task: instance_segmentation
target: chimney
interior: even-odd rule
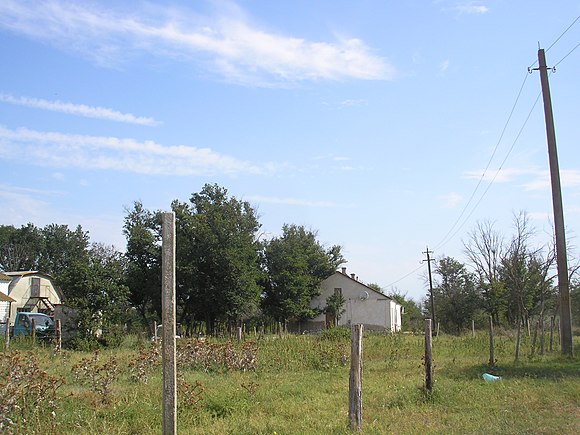
[[[351,273],[350,275],[353,280],[357,279],[355,277],[355,273]]]
[[[346,272],[347,268],[346,267],[342,267],[342,274],[346,274],[344,275],[348,274]]]

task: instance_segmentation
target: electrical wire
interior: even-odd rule
[[[580,47],[580,43],[579,43],[571,50],[551,68],[556,68],[556,66],[557,66],[571,54],[579,47]]]
[[[545,51],[547,52],[558,43],[563,36],[575,25],[578,20],[580,20],[580,15],[573,20],[573,21],[558,37]],[[529,69],[530,69],[538,63],[538,60],[536,60],[530,65]],[[568,56],[567,54],[564,58]],[[574,51],[575,47],[572,51]]]
[[[437,243],[433,249],[438,249],[448,243],[447,237],[449,236],[460,221],[466,211],[469,207],[483,180],[492,162],[501,143],[514,112],[523,90],[525,84],[529,75],[527,72],[521,85],[506,122],[505,123],[499,138],[484,170],[479,180],[468,201],[457,219],[442,239]]]

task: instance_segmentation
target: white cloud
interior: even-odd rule
[[[471,2],[457,3],[453,9],[461,14],[484,14],[489,12],[489,8],[479,2],[469,1]]]
[[[442,202],[442,206],[445,208],[453,208],[460,203],[463,199],[463,197],[459,194],[455,192],[451,192],[451,193],[444,195],[439,196],[439,198]]]
[[[0,27],[58,47],[64,50],[77,52],[103,65],[118,64],[137,55],[154,55],[197,64],[202,63],[232,81],[255,85],[271,85],[275,83],[289,83],[304,80],[326,80],[355,79],[370,80],[393,79],[396,70],[357,38],[338,38],[333,42],[312,41],[265,31],[249,24],[247,19],[234,7],[230,7],[225,15],[215,18],[195,16],[190,11],[159,7],[149,4],[138,10],[105,9],[101,6],[58,0],[48,0],[41,2],[21,0],[5,0],[0,3]]]
[[[122,233],[123,217],[103,214],[99,215],[92,214],[88,216],[70,214],[65,210],[58,209],[50,200],[55,196],[61,196],[65,193],[46,190],[42,190],[4,184],[0,184],[0,200],[3,205],[3,211],[0,215],[0,225],[12,225],[16,227],[30,223],[40,227],[53,223],[60,224],[65,224],[72,228],[80,224],[84,229],[90,232],[91,241],[114,245],[118,249],[122,249],[125,245],[125,240]]]
[[[253,195],[245,198],[245,200],[253,202],[269,204],[282,205],[299,206],[321,208],[350,208],[354,206],[352,204],[338,203],[331,201],[316,201],[293,198],[272,197],[268,196]]]
[[[445,73],[448,69],[450,65],[450,61],[447,59],[443,61],[442,61],[439,66],[439,70],[441,73]]]
[[[77,104],[34,98],[24,96],[16,97],[6,94],[0,94],[0,101],[11,104],[51,111],[65,113],[82,117],[102,119],[119,122],[149,126],[154,126],[160,123],[149,117],[139,117],[129,113],[122,113],[108,108],[88,106],[83,104]]]
[[[537,171],[533,180],[524,184],[525,189],[530,191],[551,189],[551,180],[550,173],[547,169],[542,171]],[[565,188],[572,188],[580,186],[580,170],[560,170],[560,178],[561,186]]]
[[[191,175],[211,175],[218,174],[235,175],[240,173],[259,174],[271,172],[273,169],[272,165],[259,167],[251,163],[218,153],[208,148],[199,148],[181,145],[177,146],[164,146],[152,141],[139,142],[133,139],[123,139],[112,137],[73,135],[51,132],[42,132],[26,129],[11,130],[0,126],[0,153],[6,159],[25,159],[28,163],[33,162],[40,165],[58,168],[68,167],[123,171],[147,174],[184,176]]]

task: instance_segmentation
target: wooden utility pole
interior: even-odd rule
[[[433,290],[432,278],[431,267],[431,261],[435,260],[430,258],[430,254],[434,252],[429,250],[427,246],[425,253],[424,251],[423,254],[426,254],[427,258],[428,271],[429,277],[430,298],[431,314],[432,324],[433,326],[437,325],[436,321],[434,301]]]
[[[425,367],[425,389],[428,393],[432,393],[433,385],[433,371],[432,348],[432,323],[431,319],[425,319],[425,353],[424,357]]]
[[[363,324],[356,324],[351,326],[351,364],[349,380],[349,426],[352,431],[360,431],[362,426],[362,375],[363,353]]]
[[[163,435],[173,435],[177,433],[177,400],[176,359],[176,321],[175,262],[175,213],[165,211],[162,215],[162,341],[163,379],[162,428]]]
[[[562,354],[573,356],[573,349],[570,298],[564,220],[559,168],[552,108],[545,54],[543,49],[538,49],[539,69],[542,89],[547,138],[550,171],[551,177],[552,197],[555,229],[557,264],[558,280],[560,303],[561,335],[561,344]]]

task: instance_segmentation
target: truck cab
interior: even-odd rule
[[[32,322],[34,319],[36,336],[41,337],[52,337],[54,334],[54,322],[52,318],[44,313],[30,312],[18,312],[16,316],[12,334],[13,337],[22,336],[27,336],[32,335]]]

